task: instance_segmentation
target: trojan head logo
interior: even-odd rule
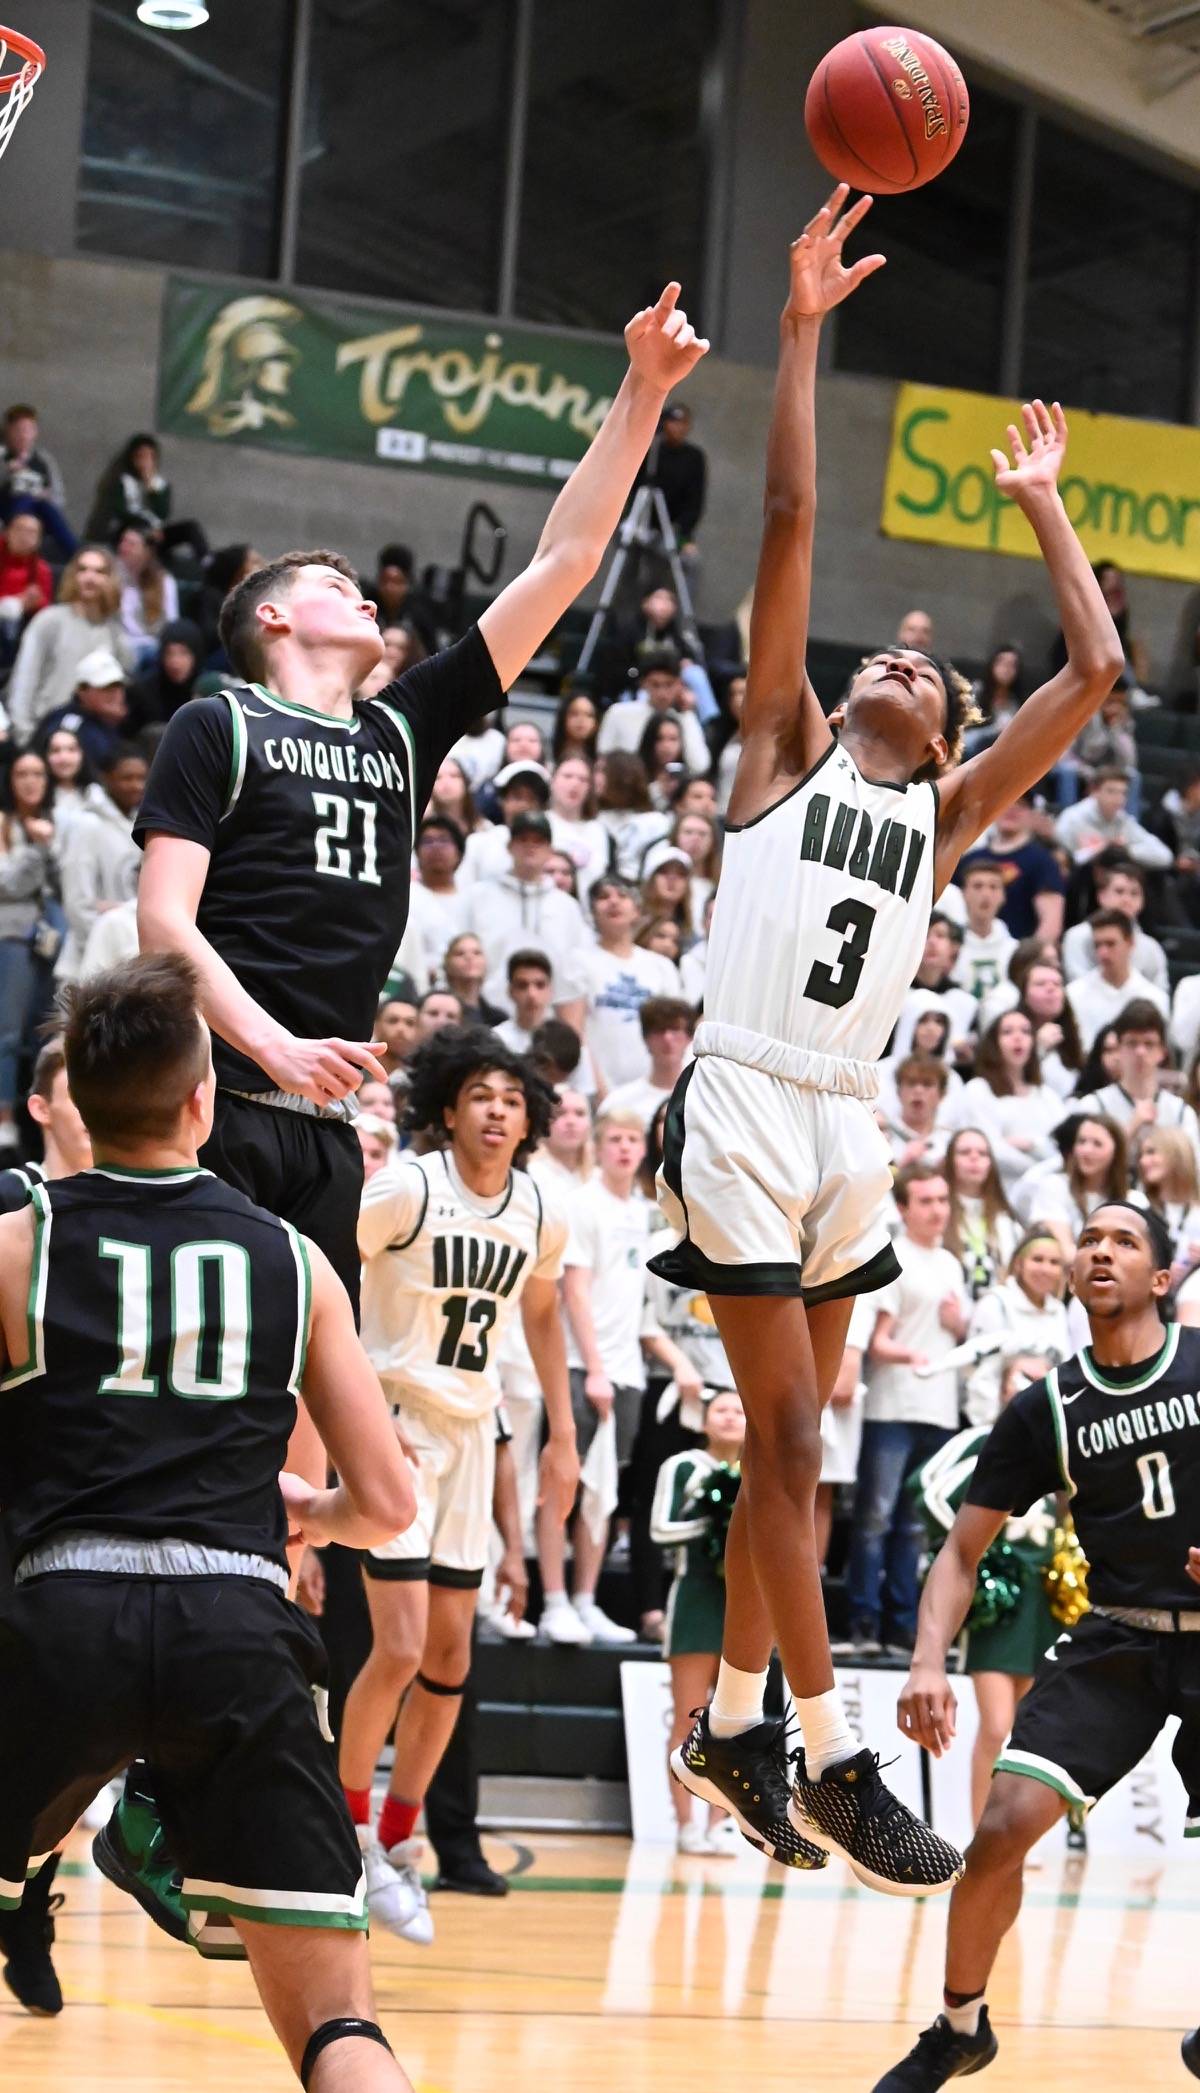
[[[302,317],[295,306],[278,297],[246,295],[224,306],[213,322],[206,338],[201,379],[184,411],[204,417],[210,435],[225,437],[270,426],[293,428],[295,419],[284,404],[300,353],[283,330]]]

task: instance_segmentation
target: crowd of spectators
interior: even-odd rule
[[[660,1638],[681,1515],[658,1488],[662,1465],[687,1453],[692,1477],[715,1459],[705,1408],[733,1383],[705,1298],[673,1289],[646,1273],[664,1117],[704,1000],[706,942],[739,743],[745,670],[727,636],[701,659],[687,643],[674,593],[661,580],[607,630],[590,679],[565,684],[546,732],[527,717],[491,720],[460,741],[443,763],[416,838],[411,919],[378,1015],[389,1080],[363,1085],[357,1124],[369,1173],[402,1144],[407,1063],[429,1033],[450,1022],[484,1025],[537,1060],[559,1088],[559,1115],[531,1167],[569,1201],[573,1223],[562,1302],[583,1418],[615,1417],[616,1475],[592,1455],[593,1430],[580,1429],[586,1488],[568,1540],[535,1516],[540,1394],[519,1340],[503,1363],[528,1547],[540,1557],[542,1634],[556,1643]],[[1200,768],[1157,797],[1139,776],[1137,718],[1153,703],[1118,569],[1101,575],[1127,648],[1123,681],[1037,793],[1004,811],[936,903],[922,960],[883,1065],[877,1112],[896,1167],[891,1223],[902,1277],[855,1306],[844,1365],[825,1420],[820,1542],[845,1558],[849,1650],[906,1652],[913,1640],[922,1531],[908,1479],[963,1423],[991,1423],[1013,1358],[1061,1358],[1085,1336],[1066,1285],[1073,1240],[1099,1200],[1128,1196],[1162,1213],[1174,1238],[1176,1313],[1200,1322],[1200,979],[1172,980],[1163,938],[1200,924]],[[4,417],[0,496],[0,1163],[37,1150],[37,1130],[22,1106],[57,987],[135,950],[138,853],[130,835],[158,734],[180,705],[230,679],[215,627],[222,596],[260,557],[245,542],[210,551],[199,523],[178,520],[155,438],[135,434],[101,477],[82,539],[33,409],[20,403]],[[373,690],[450,637],[405,545],[389,543],[371,580],[387,648]],[[1002,730],[1037,678],[1014,645],[1002,645],[979,670],[977,747]],[[690,548],[704,486],[677,422],[663,443]],[[599,1576],[614,1547],[628,1559],[628,1601],[600,1603]],[[910,612],[895,642],[932,648],[928,614]],[[534,1632],[498,1612],[502,1633]],[[720,1413],[727,1448],[737,1415]]]

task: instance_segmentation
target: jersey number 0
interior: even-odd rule
[[[819,961],[811,967],[804,991],[805,996],[836,1009],[844,1007],[856,993],[868,953],[870,939],[876,916],[875,908],[855,898],[847,897],[836,903],[828,915],[826,928],[843,935],[843,942],[835,969]]]

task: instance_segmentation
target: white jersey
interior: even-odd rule
[[[376,1173],[365,1186],[357,1236],[364,1261],[361,1338],[391,1400],[422,1405],[461,1418],[477,1418],[495,1408],[501,1398],[496,1358],[530,1276],[558,1280],[568,1232],[566,1211],[523,1170],[511,1171],[507,1190],[498,1200],[484,1201],[466,1189],[449,1150],[420,1157],[402,1156]]]
[[[772,808],[742,825],[728,825],[707,956],[704,1019],[694,1041],[697,1055],[716,1053],[822,1089],[871,1098],[879,1087],[876,1070],[920,962],[933,901],[937,790],[929,783],[891,786],[867,781],[836,742],[803,781]]]

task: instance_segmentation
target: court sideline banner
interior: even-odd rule
[[[169,277],[164,290],[157,426],[165,432],[266,449],[528,483],[559,483],[567,478],[601,423],[627,364],[622,345],[398,309],[394,316],[334,299],[260,293]]]
[[[1066,508],[1091,560],[1111,559],[1133,572],[1191,582],[1200,581],[1200,429],[1073,410],[1065,403],[1071,438],[1061,487]],[[1006,448],[1006,425],[1020,422],[1019,403],[963,391],[903,383],[898,390],[884,488],[881,528],[886,536],[1031,558],[1039,557],[1033,534],[1015,505],[995,489],[990,448]]]

